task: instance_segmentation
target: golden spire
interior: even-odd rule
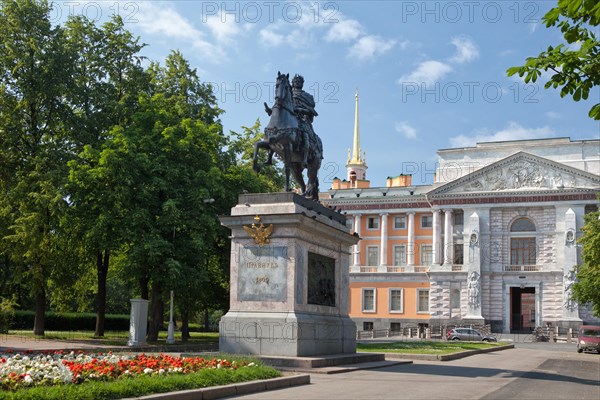
[[[348,164],[364,164],[364,157],[361,156],[361,153],[365,154],[360,147],[360,142],[359,119],[359,101],[358,88],[357,86],[355,97],[355,113],[354,132],[353,145],[352,156],[350,160],[349,158]]]

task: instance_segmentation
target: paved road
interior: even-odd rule
[[[600,400],[600,356],[596,354],[576,354],[574,345],[554,347],[543,342],[536,347],[530,345],[509,350],[478,355],[447,362],[432,362],[416,361],[411,365],[333,375],[312,374],[310,385],[240,397],[236,399],[389,399],[490,399],[545,399],[589,399]]]
[[[323,399],[329,400],[344,399],[441,399],[445,400],[460,399],[480,399],[493,400],[516,399],[522,400],[529,399],[551,400],[558,399],[600,399],[600,354],[578,354],[575,350],[575,344],[557,343],[515,343],[515,349],[483,354],[446,362],[436,362],[416,361],[412,364],[379,369],[332,375],[312,374],[310,385],[240,397],[237,399],[300,399],[304,400]],[[65,341],[43,340],[0,335],[0,352],[4,347],[19,350],[103,347],[89,341]]]

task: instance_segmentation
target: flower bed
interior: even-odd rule
[[[228,369],[233,370],[243,367],[253,367],[256,363],[244,361],[231,361],[224,359],[207,359],[199,357],[175,357],[163,354],[157,355],[131,355],[107,353],[89,354],[82,352],[74,352],[66,353],[58,351],[52,352],[17,354],[0,354],[0,389],[11,391],[26,387],[49,385],[74,384],[91,381],[107,381],[143,375],[161,375],[186,374],[206,369]]]

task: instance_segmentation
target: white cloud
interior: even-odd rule
[[[393,40],[386,40],[378,36],[371,35],[360,38],[354,45],[352,45],[348,51],[348,57],[352,58],[356,58],[360,61],[368,60],[376,56],[384,54],[393,48],[396,42]]]
[[[442,79],[449,73],[452,71],[452,67],[449,65],[439,61],[430,60],[421,63],[415,70],[408,74],[401,77],[398,81],[398,83],[414,82],[421,83],[432,84]]]
[[[456,53],[450,60],[450,61],[462,64],[463,63],[470,62],[479,57],[479,51],[476,44],[470,37],[466,36],[459,36],[452,38],[451,42],[456,48]]]
[[[549,111],[544,114],[547,118],[552,119],[559,119],[561,115],[561,114],[556,112],[550,111]]]
[[[361,24],[357,21],[352,19],[345,20],[341,20],[337,23],[333,24],[326,34],[325,39],[330,42],[347,42],[356,39],[360,36],[363,31]]]
[[[532,128],[526,128],[514,121],[509,121],[508,125],[503,129],[497,132],[493,133],[484,132],[476,134],[472,136],[461,135],[450,138],[450,143],[452,147],[466,147],[473,146],[478,142],[502,141],[513,140],[535,139],[555,136],[555,132],[551,127],[547,126]]]
[[[268,47],[275,47],[281,45],[285,40],[285,36],[276,32],[276,29],[272,27],[268,27],[260,30],[259,35],[260,39],[260,43]]]
[[[232,43],[234,38],[243,32],[240,27],[233,18],[227,18],[225,22],[222,21],[221,16],[209,16],[206,20],[206,24],[218,42],[227,43],[227,44]]]
[[[406,121],[402,121],[395,124],[395,130],[400,133],[405,137],[409,139],[416,139],[417,137],[417,132],[415,128],[411,126]]]
[[[202,52],[209,53],[215,57],[206,57],[207,60],[211,60],[217,62],[225,57],[224,51],[205,39],[205,34],[201,31],[197,29],[185,18],[169,5],[158,5],[148,2],[146,2],[136,15],[141,30],[145,33],[172,39],[184,41]]]

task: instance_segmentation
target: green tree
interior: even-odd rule
[[[543,20],[547,27],[556,26],[560,28],[567,45],[561,44],[554,47],[550,46],[536,57],[528,57],[524,66],[511,67],[507,71],[508,77],[517,74],[524,79],[526,83],[535,82],[544,71],[552,70],[553,74],[549,81],[545,84],[545,88],[561,88],[560,95],[564,98],[568,93],[576,101],[587,100],[591,90],[600,84],[600,44],[596,27],[600,24],[600,3],[596,0],[558,0],[557,6],[546,13]],[[600,120],[600,103],[596,103],[589,111],[589,117]]]
[[[6,233],[3,239],[9,242],[10,257],[26,268],[25,275],[35,298],[36,310],[34,333],[40,335],[44,334],[44,318],[47,280],[56,268],[65,267],[61,255],[60,222],[68,205],[61,191],[64,185],[66,163],[69,157],[67,131],[64,121],[70,119],[69,112],[62,101],[70,76],[70,56],[64,45],[64,31],[59,27],[53,27],[49,19],[50,7],[46,1],[23,0],[19,1],[5,1],[0,10],[0,141],[1,150],[0,175],[1,179],[0,206],[2,217],[8,220],[10,232]]]
[[[600,316],[600,217],[600,212],[593,212],[585,215],[585,225],[582,227],[583,235],[579,240],[582,245],[582,264],[578,266],[576,275],[577,279],[573,286],[572,298],[580,304],[590,304],[595,315]]]
[[[127,252],[132,269],[142,283],[149,282],[151,289],[150,320],[148,340],[155,341],[163,322],[164,294],[170,289],[183,289],[180,283],[187,279],[201,281],[206,258],[210,256],[215,233],[219,226],[214,207],[225,195],[222,166],[228,158],[224,150],[227,142],[218,119],[220,112],[210,86],[199,81],[196,72],[179,52],[173,52],[166,58],[164,67],[156,63],[151,64],[148,71],[152,81],[149,93],[141,96],[139,110],[134,117],[135,122],[115,137],[114,143],[119,147],[129,170],[137,174],[130,184],[133,188],[131,221],[132,231],[131,245]]]
[[[79,240],[86,257],[81,261],[95,264],[96,274],[96,318],[95,336],[103,336],[107,297],[107,280],[111,254],[121,248],[128,235],[127,217],[131,211],[129,205],[131,194],[129,171],[124,170],[119,157],[110,143],[116,131],[132,123],[131,118],[136,111],[139,93],[147,87],[147,80],[139,62],[142,58],[138,54],[143,47],[124,27],[122,19],[116,15],[100,28],[84,17],[73,17],[66,24],[68,46],[76,56],[74,64],[73,84],[70,88],[68,100],[73,113],[72,123],[74,143],[79,155],[69,163],[69,195],[72,202],[69,215],[70,233]]]

